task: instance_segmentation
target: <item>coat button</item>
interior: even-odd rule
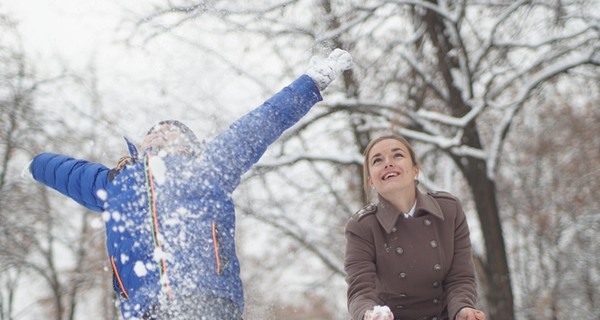
[[[436,248],[438,247],[438,242],[435,240],[431,240],[430,243],[430,247],[435,249]]]
[[[396,226],[395,228],[394,226],[391,231],[394,232],[398,231],[397,230]]]
[[[400,279],[405,279],[407,276],[408,275],[404,272],[400,272],[398,276],[399,276]]]
[[[436,305],[440,303],[441,302],[437,299],[433,299],[432,302],[432,303]]]
[[[402,247],[398,247],[395,249],[397,254],[399,255],[403,255],[404,251]]]
[[[440,264],[436,264],[433,266],[433,270],[435,271],[439,271],[441,270],[441,266]]]
[[[436,282],[432,282],[434,283],[432,284],[434,288],[438,288],[440,285],[441,284],[437,281],[434,281]]]

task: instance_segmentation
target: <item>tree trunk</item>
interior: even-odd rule
[[[479,159],[458,157],[450,154],[457,166],[462,172],[470,186],[480,222],[485,243],[486,253],[486,260],[484,266],[486,274],[486,296],[489,309],[485,310],[489,319],[500,320],[514,320],[513,297],[509,271],[496,196],[496,190],[494,182],[488,177],[486,161]],[[451,110],[452,115],[458,117],[463,116],[471,109],[463,99],[462,91],[456,87],[451,73],[452,69],[460,69],[458,63],[449,53],[454,47],[448,36],[453,31],[448,29],[439,15],[431,10],[427,10],[423,18],[427,24],[427,31],[432,43],[437,49],[438,70],[443,80],[448,93],[447,107]],[[475,148],[482,149],[481,142],[475,123],[471,123],[464,129],[463,144]]]
[[[496,196],[496,188],[494,182],[488,178],[487,172],[487,167],[484,161],[470,159],[467,166],[462,169],[469,183],[473,195],[485,243],[486,253],[486,262],[484,266],[488,283],[487,298],[490,310],[486,310],[490,319],[501,320],[514,320],[513,299],[512,290],[506,253]]]

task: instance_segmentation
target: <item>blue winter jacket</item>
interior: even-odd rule
[[[189,155],[153,156],[147,153],[126,163],[113,178],[114,171],[103,165],[52,153],[43,153],[35,157],[30,168],[34,179],[63,193],[91,210],[103,212],[107,237],[107,251],[114,274],[115,289],[121,298],[121,309],[125,319],[139,318],[165,297],[214,296],[231,300],[243,310],[244,299],[238,260],[235,249],[235,213],[231,195],[245,172],[258,161],[271,143],[309,111],[312,106],[322,99],[314,82],[308,76],[303,75],[263,104],[236,121],[207,145],[199,158]]]

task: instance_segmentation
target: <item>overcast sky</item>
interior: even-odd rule
[[[55,56],[67,58],[74,63],[85,63],[94,51],[107,46],[113,39],[113,34],[120,18],[114,14],[119,9],[114,1],[72,0],[49,1],[39,0],[4,0],[2,6],[19,25],[19,29],[29,52],[36,52],[46,59]]]
[[[125,9],[137,5],[130,2],[122,3],[112,0],[95,1],[91,0],[63,0],[57,1],[35,0],[4,0],[0,8],[18,23],[18,30],[24,42],[26,55],[33,63],[39,73],[49,75],[55,74],[64,66],[77,73],[84,74],[93,66],[98,77],[104,108],[114,108],[126,120],[119,124],[120,130],[137,142],[151,124],[166,118],[184,118],[189,121],[188,125],[200,136],[212,135],[227,122],[256,106],[266,98],[247,85],[240,91],[237,82],[239,77],[235,72],[227,71],[191,47],[166,36],[141,47],[127,47],[123,41],[132,26],[124,26],[125,19],[135,19],[135,14]],[[201,121],[217,117],[221,121],[217,124],[214,120]]]

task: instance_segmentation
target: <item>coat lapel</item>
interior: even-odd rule
[[[378,198],[377,210],[375,214],[380,224],[387,233],[391,233],[396,225],[400,217],[403,213],[382,197],[380,195]],[[444,216],[442,210],[436,200],[430,195],[416,190],[416,200],[417,202],[415,210],[415,217],[417,217],[428,213],[444,221]]]

